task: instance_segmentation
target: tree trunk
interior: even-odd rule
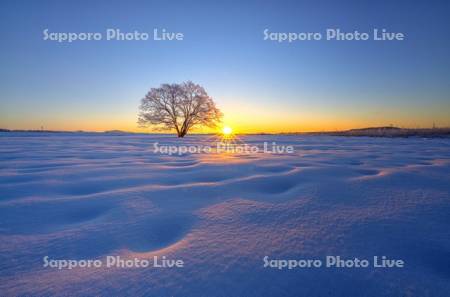
[[[183,126],[177,134],[179,135],[177,136],[181,138],[184,137],[186,135],[188,131],[187,130],[185,126],[183,124]]]

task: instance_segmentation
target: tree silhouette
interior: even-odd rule
[[[201,86],[189,81],[179,84],[163,84],[158,88],[152,88],[141,101],[138,123],[143,127],[152,126],[158,130],[175,130],[179,137],[184,137],[190,129],[196,126],[205,126],[213,128],[217,126],[220,122],[222,114],[215,104],[213,100]]]

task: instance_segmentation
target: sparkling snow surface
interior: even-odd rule
[[[153,152],[153,142],[162,145],[212,145],[210,136],[190,136],[182,140],[172,136],[87,134],[0,133],[0,296],[94,295],[155,296],[450,296],[450,139],[401,139],[311,136],[247,136],[240,139],[249,145],[260,145],[265,141],[294,146],[295,154],[204,154],[166,155]],[[119,255],[125,258],[149,258],[155,255],[184,260],[184,268],[77,268],[67,271],[42,266],[44,255],[54,259],[103,259],[108,255]],[[263,256],[273,259],[323,259],[328,255],[338,255],[344,258],[372,259],[374,255],[405,260],[405,268],[308,268],[284,270],[263,267]]]

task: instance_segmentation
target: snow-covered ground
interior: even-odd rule
[[[260,145],[265,141],[294,146],[294,154],[205,154],[167,155],[154,152],[154,142],[169,145],[208,145],[213,139],[209,136],[191,136],[181,140],[171,136],[87,134],[0,133],[0,296],[58,295],[147,296],[449,296],[450,290],[450,139],[398,139],[315,136],[247,136],[240,139],[247,144]],[[109,255],[132,259],[149,259],[155,256],[184,260],[184,268],[89,268],[59,269],[43,266],[45,255],[52,259],[104,259]],[[377,256],[404,260],[405,268],[310,268],[282,269],[264,267],[264,259],[323,259],[331,254],[346,259],[372,259]]]

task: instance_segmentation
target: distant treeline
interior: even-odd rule
[[[46,133],[70,133],[85,132],[83,131],[64,131],[46,130],[16,130],[4,129],[0,129],[0,132],[27,132]]]
[[[374,127],[358,129],[354,129],[343,131],[321,132],[315,132],[307,133],[305,134],[322,135],[345,136],[357,136],[380,137],[434,137],[432,138],[441,137],[450,137],[450,128],[401,128],[388,126],[386,127]]]
[[[355,136],[378,137],[414,137],[437,138],[445,138],[450,137],[450,128],[401,128],[389,126],[385,126],[383,127],[373,127],[340,131],[307,132],[277,133],[258,133],[240,134],[243,135],[319,135],[342,136]],[[117,135],[126,134],[134,134],[136,133],[117,130],[113,130],[101,132],[73,131],[36,130],[18,130],[0,129],[0,132],[25,132],[48,133],[77,133],[100,134],[113,134]],[[137,133],[140,134],[149,134],[147,133]]]
[[[37,130],[16,130],[4,129],[0,128],[0,132],[23,132],[30,133],[28,132],[45,133],[133,133],[131,132],[126,132],[118,130],[114,130],[99,132],[93,132],[80,130],[76,131],[65,131],[49,130],[45,130],[41,129]]]

